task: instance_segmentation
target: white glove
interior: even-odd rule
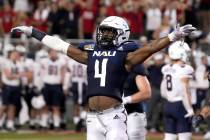
[[[178,24],[174,31],[169,34],[168,35],[169,40],[173,42],[181,39],[186,36],[187,36],[192,32],[196,30],[197,29],[190,24],[185,25],[181,27],[178,25],[180,24]]]
[[[12,27],[11,32],[20,32],[24,33],[29,36],[31,36],[33,27],[31,26],[18,26],[13,28]]]
[[[123,99],[123,103],[124,105],[132,102],[132,100],[131,96],[126,96],[128,97],[123,97],[122,101]]]
[[[184,118],[191,117],[195,114],[194,113],[193,109],[189,109],[188,111],[187,109],[187,114],[183,117],[186,117]]]

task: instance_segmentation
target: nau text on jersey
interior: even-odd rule
[[[115,56],[116,52],[117,51],[94,51],[93,56]]]

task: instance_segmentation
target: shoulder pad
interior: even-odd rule
[[[184,65],[180,66],[182,69],[182,75],[186,76],[191,77],[193,76],[194,70],[192,66],[188,65],[186,65],[182,66]]]
[[[138,44],[136,42],[132,41],[128,41],[124,43],[119,46],[117,50],[122,51],[134,51],[138,49],[139,48],[140,48]]]
[[[87,51],[91,51],[94,50],[95,46],[96,46],[95,42],[84,42],[80,43],[78,48],[81,50]]]
[[[193,73],[194,71],[193,67],[189,65],[186,65],[186,69],[189,73]]]
[[[164,74],[167,68],[168,69],[170,67],[174,66],[170,64],[165,64],[167,65],[164,65],[161,69],[162,74]]]

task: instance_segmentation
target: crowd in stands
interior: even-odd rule
[[[206,33],[209,32],[210,12],[210,2],[206,0],[135,0],[0,0],[0,26],[1,36],[8,34],[13,26],[22,25],[31,25],[50,34],[56,34],[68,38],[92,39],[95,28],[105,17],[115,15],[124,17],[129,23],[131,30],[131,38],[136,39],[141,35],[146,35],[149,40],[155,38],[163,36],[169,32],[177,23],[184,24],[192,24]]]
[[[191,82],[191,90],[194,108],[197,112],[204,105],[206,100],[208,99],[209,87],[208,81],[202,77],[206,71],[210,70],[210,62],[208,48],[210,45],[210,0],[0,0],[0,38],[4,38],[2,45],[5,49],[8,37],[9,39],[25,38],[20,34],[10,34],[11,27],[22,25],[29,25],[37,28],[52,35],[57,35],[62,38],[71,39],[94,39],[96,27],[105,17],[114,15],[124,17],[129,24],[131,31],[131,38],[142,45],[146,42],[155,39],[165,36],[172,31],[177,24],[178,23],[182,25],[187,24],[191,24],[199,29],[186,40],[189,43],[192,50],[193,61],[193,65],[195,69],[195,73],[194,78]],[[157,131],[161,131],[162,122],[160,121],[162,117],[162,104],[163,100],[160,94],[160,84],[162,79],[161,68],[164,64],[168,62],[168,58],[164,51],[153,55],[149,60],[144,63],[148,71],[148,75],[152,88],[152,98],[147,102],[145,102],[148,121],[148,130],[153,132]],[[22,42],[21,45],[25,46],[28,54],[32,53],[31,52],[26,43]],[[18,45],[17,43],[13,43],[14,47]],[[209,130],[210,132],[210,124],[208,124]],[[40,60],[34,60],[38,63]],[[39,43],[36,47],[40,47]],[[37,53],[32,55],[37,56]]]

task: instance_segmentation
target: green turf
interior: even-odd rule
[[[1,133],[0,136],[0,140],[85,140],[85,134],[48,134],[42,133],[30,134],[26,134],[10,133]]]
[[[63,132],[59,133],[53,132],[48,133],[44,132],[39,132],[41,133],[0,133],[0,140],[86,140],[86,135],[83,133],[67,133]],[[148,134],[146,140],[162,140],[163,138],[163,134]],[[192,140],[200,140],[203,138],[195,135],[194,136]]]
[[[10,133],[0,133],[0,140],[85,140],[85,134],[58,134],[60,133],[55,134],[49,133],[51,134],[47,133],[43,133],[27,134]],[[147,138],[147,140],[162,140],[159,138]]]

